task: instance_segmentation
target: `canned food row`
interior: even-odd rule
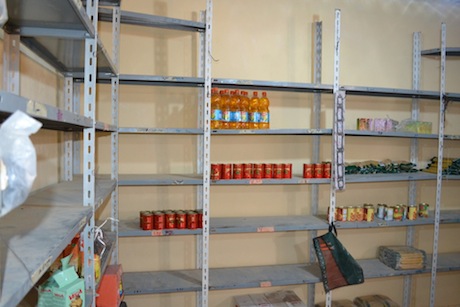
[[[378,218],[387,221],[417,220],[417,217],[424,218],[428,217],[429,204],[425,203],[420,203],[418,206],[414,204],[408,206],[403,204],[399,204],[392,206],[385,204],[378,204],[376,210],[374,204],[366,204],[358,206],[339,206],[335,208],[334,217],[334,221],[352,222],[365,221],[370,222],[374,221],[374,215]],[[328,217],[329,219],[330,208],[328,208]]]
[[[279,163],[275,164],[269,163],[236,163],[232,164],[226,163],[228,164],[211,164],[211,180],[248,179],[287,179],[292,178],[292,163]]]
[[[331,176],[331,163],[329,162],[321,162],[323,163],[308,164],[304,164],[303,167],[303,178],[330,178]]]
[[[202,210],[167,210],[163,211],[140,211],[139,222],[140,229],[147,230],[179,229],[193,229],[202,228]]]

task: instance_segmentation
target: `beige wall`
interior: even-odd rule
[[[437,48],[440,42],[440,23],[446,21],[448,46],[460,46],[460,7],[447,1],[334,1],[216,0],[214,4],[213,37],[213,77],[299,82],[312,82],[312,21],[323,21],[323,83],[332,84],[333,78],[334,8],[342,9],[340,84],[404,88],[411,88],[412,32],[422,31],[422,49]],[[167,31],[122,25],[120,73],[196,76],[197,35],[175,31]],[[212,235],[210,246],[210,267],[222,267],[299,263],[309,261],[308,246],[311,239],[307,231],[268,234]],[[197,90],[185,88],[122,86],[120,90],[120,126],[171,127],[196,127]],[[270,216],[310,214],[310,186],[281,186],[212,186],[211,191],[211,217],[232,216]],[[120,135],[120,173],[187,173],[196,171],[196,139],[192,136],[132,136]],[[293,162],[293,172],[299,174],[303,163],[310,161],[313,140],[307,136],[212,136],[211,156],[212,162]],[[126,271],[158,270],[192,268],[195,264],[195,239],[188,236],[180,237],[120,239],[120,260]],[[120,187],[120,219],[136,219],[140,209],[196,208],[196,187]],[[313,95],[309,94],[268,92],[271,102],[271,123],[273,128],[310,128]],[[346,161],[391,159],[408,161],[410,140],[363,138],[348,137]],[[345,192],[338,193],[338,205],[385,202],[390,203],[408,203],[408,183],[371,183],[367,184],[348,184]],[[405,228],[384,228],[365,230],[342,230],[339,237],[357,259],[374,257],[378,246],[382,244],[405,244]],[[398,120],[410,117],[410,101],[387,98],[349,97],[347,101],[346,128],[353,128],[357,117],[391,117]],[[205,1],[185,1],[123,0],[121,9],[186,19],[198,20],[200,10],[205,10]],[[22,68],[22,95],[57,104],[62,100],[60,92],[54,93],[59,81],[51,75],[38,73],[34,64],[24,57]],[[38,151],[40,177],[36,183],[37,188],[57,180],[59,137],[55,132],[41,131],[33,139]],[[366,284],[334,290],[334,298],[353,298],[358,295],[379,293],[387,295],[401,304],[403,295],[403,278],[367,279]],[[126,297],[129,306],[194,306],[195,293],[179,293]],[[437,306],[456,305],[460,300],[458,289],[460,273],[438,274]],[[421,89],[439,90],[439,60],[422,58]],[[210,307],[232,306],[232,295],[259,293],[279,288],[214,291],[210,292]],[[443,225],[441,229],[440,252],[459,251],[458,225]],[[427,306],[429,299],[429,274],[414,277],[413,306]],[[460,60],[448,60],[446,90],[460,93]],[[110,87],[98,85],[98,119],[110,121]],[[98,138],[98,173],[109,173],[109,137]],[[459,191],[457,182],[446,182],[442,200],[444,208],[458,208]],[[437,143],[433,140],[419,140],[420,167],[437,154]],[[416,246],[432,251],[432,226],[416,227]],[[435,204],[435,182],[419,182],[417,200]],[[450,104],[446,118],[446,132],[460,134],[458,106]],[[436,102],[421,100],[421,119],[438,123]],[[332,123],[331,96],[323,95],[322,128],[330,128]],[[320,212],[325,213],[329,202],[329,186],[320,186]],[[445,156],[460,157],[460,143],[447,141]],[[321,137],[321,159],[330,160],[330,137]],[[101,38],[110,45],[110,25],[101,24]],[[305,286],[289,286],[282,289],[293,289],[302,299],[307,300]],[[324,299],[322,284],[316,286],[317,301]],[[108,215],[109,205],[101,215]]]

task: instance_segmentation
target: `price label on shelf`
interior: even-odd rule
[[[269,281],[262,281],[264,282],[260,282],[260,287],[271,287],[272,285],[273,284]]]
[[[262,184],[263,182],[263,180],[261,179],[251,179],[250,181],[249,179],[249,184]]]
[[[151,233],[152,236],[161,236],[163,235],[163,231],[161,230],[153,230]]]
[[[257,228],[257,232],[274,232],[275,230],[274,226],[267,226],[265,227],[259,227]]]

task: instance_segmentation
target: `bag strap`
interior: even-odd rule
[[[334,224],[334,222],[331,222],[329,225],[329,232],[333,232],[335,235],[336,236],[338,237],[338,235],[336,227]]]

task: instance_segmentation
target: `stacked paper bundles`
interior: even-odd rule
[[[400,270],[421,269],[425,268],[426,262],[426,255],[425,251],[421,250],[408,246],[380,246],[378,250],[378,256],[380,261],[386,265],[396,270]]]

